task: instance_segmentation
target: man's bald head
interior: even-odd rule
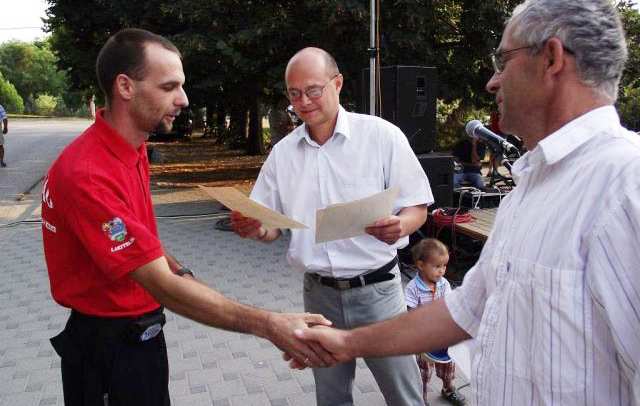
[[[324,65],[325,70],[328,77],[332,77],[340,73],[335,59],[327,52],[320,48],[312,47],[308,47],[298,51],[289,61],[285,73],[285,80],[293,66],[300,64],[316,64],[320,63]]]
[[[333,57],[322,49],[310,47],[299,51],[290,59],[285,72],[285,78],[289,100],[299,118],[305,123],[311,137],[321,145],[331,137],[336,123],[340,102],[339,97],[343,82],[336,63]]]

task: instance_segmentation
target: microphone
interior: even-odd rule
[[[466,124],[465,129],[468,136],[472,138],[476,138],[486,142],[489,147],[497,153],[511,152],[519,152],[517,148],[513,144],[509,143],[506,139],[494,133],[488,129],[478,120],[472,120]]]

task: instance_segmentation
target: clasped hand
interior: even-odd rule
[[[365,228],[365,232],[371,235],[381,241],[390,245],[394,244],[397,240],[403,236],[403,224],[399,216],[392,215],[386,218],[378,220],[371,225]]]
[[[266,337],[275,345],[286,354],[287,359],[302,367],[327,367],[335,365],[338,361],[327,351],[319,344],[315,340],[303,339],[297,335],[309,330],[314,326],[330,326],[331,322],[322,315],[306,313],[302,314],[290,313],[271,313],[268,322],[269,330]]]
[[[349,352],[348,339],[349,331],[334,328],[323,325],[315,325],[310,328],[298,329],[294,331],[296,337],[307,344],[315,346],[314,348],[322,348],[323,351],[330,356],[333,361],[331,364],[323,365],[319,365],[328,367],[354,359],[356,355]],[[302,370],[308,367],[317,367],[306,362],[300,362],[298,358],[293,357],[288,353],[283,353],[283,359],[289,362],[290,368]]]

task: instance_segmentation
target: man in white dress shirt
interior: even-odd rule
[[[640,155],[640,138],[622,127],[613,105],[628,52],[619,16],[610,0],[528,0],[514,10],[493,60],[495,72],[487,86],[499,105],[502,129],[523,138],[529,151],[512,167],[517,186],[502,202],[491,234],[476,265],[467,274],[462,285],[445,298],[401,317],[352,331],[313,329],[297,334],[301,338],[318,341],[341,361],[357,356],[383,356],[424,351],[449,346],[473,336],[475,342],[472,363],[472,403],[480,405],[640,405]]]
[[[423,224],[427,215],[427,205],[434,201],[427,178],[405,136],[396,126],[377,117],[347,112],[339,105],[339,94],[344,80],[332,56],[319,48],[305,48],[292,57],[285,72],[288,97],[297,114],[304,123],[275,145],[263,167],[251,194],[251,198],[308,226],[306,230],[292,230],[287,258],[293,269],[304,273],[304,302],[306,311],[322,313],[339,328],[351,328],[391,318],[406,311],[395,251],[408,243],[408,236]],[[401,189],[394,205],[393,215],[378,221],[366,229],[367,235],[315,244],[315,214],[317,209],[366,197],[392,187]],[[364,358],[389,405],[423,405],[420,376],[414,356],[395,356],[382,358]],[[353,404],[352,388],[355,371],[355,361],[324,369],[314,369],[317,404],[331,406]],[[239,235],[265,242],[272,241],[280,236],[280,230],[263,228],[258,220],[246,218],[236,212],[231,214],[234,228]]]

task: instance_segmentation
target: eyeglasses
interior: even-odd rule
[[[508,55],[520,50],[528,49],[533,48],[537,48],[537,46],[531,45],[516,48],[504,51],[495,52],[491,55],[491,59],[494,71],[498,74],[502,73],[507,63],[511,58],[507,58]],[[563,45],[563,48],[565,52],[571,55],[574,55],[574,52],[569,48]]]
[[[324,85],[320,86],[311,86],[302,91],[298,89],[292,88],[286,90],[286,95],[290,101],[299,101],[302,97],[303,92],[309,99],[317,99],[321,97],[326,86],[334,79],[340,75],[340,72],[329,79]]]
[[[533,48],[533,46],[524,46],[509,50],[497,52],[492,53],[491,58],[492,63],[494,71],[499,74],[504,70],[506,63],[510,58],[505,58],[509,55],[517,51]]]

